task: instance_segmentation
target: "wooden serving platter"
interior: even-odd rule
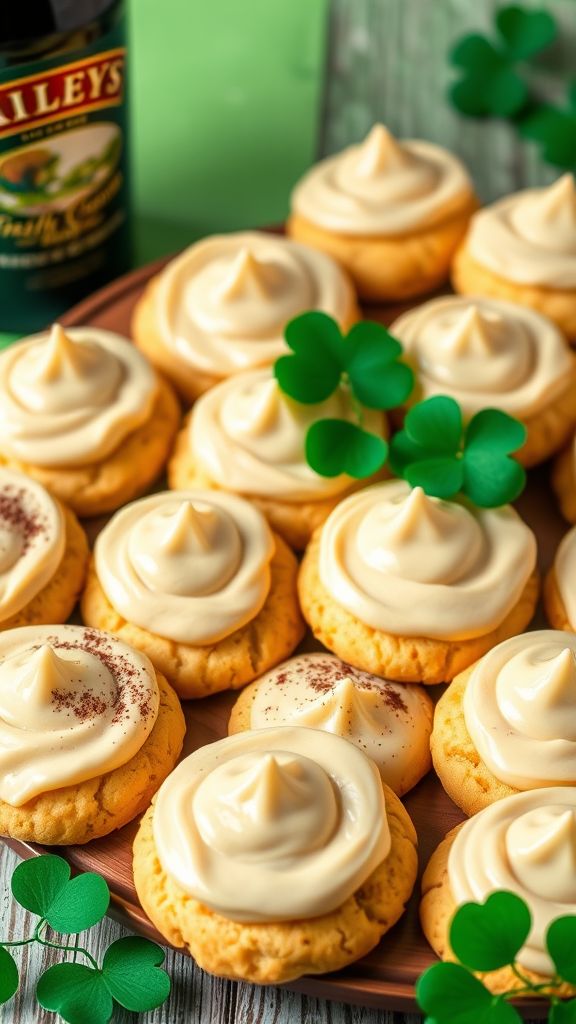
[[[286,987],[308,995],[388,1010],[415,1010],[414,986],[419,974],[436,960],[420,930],[418,919],[419,882],[417,884],[405,915],[370,954],[347,969],[330,975],[305,977]],[[133,823],[112,835],[85,845],[54,849],[80,871],[95,870],[106,878],[112,894],[111,914],[133,930],[165,944],[139,904],[132,880],[131,847],[137,825]],[[135,271],[116,281],[77,306],[60,320],[65,325],[93,325],[129,336],[132,310],[144,287],[165,261],[158,261]],[[448,830],[464,818],[444,792],[437,778],[431,772],[404,800],[418,832],[420,867],[421,872],[432,851]],[[540,567],[543,572],[547,569],[566,526],[559,514],[548,484],[548,466],[531,472],[528,486],[517,506],[538,537]],[[236,695],[227,693],[184,704],[188,728],[183,756],[203,745],[226,735],[228,716]],[[366,316],[389,323],[407,306],[369,309]],[[10,840],[8,845],[24,858],[47,852],[45,847]],[[542,1004],[535,1000],[519,1003],[523,1016],[540,1016]],[[533,625],[540,628],[546,624],[540,611]],[[310,647],[310,637],[303,647]]]

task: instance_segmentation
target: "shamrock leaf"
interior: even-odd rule
[[[546,104],[538,105],[521,120],[519,128],[523,136],[540,144],[543,159],[560,168],[571,170],[576,166],[576,80],[568,88],[568,105],[566,109],[556,108]]]
[[[78,963],[64,962],[50,967],[39,979],[36,990],[36,997],[43,1008],[59,1014],[69,1024],[109,1024],[113,1011],[113,999],[105,983],[101,972],[90,967]]]
[[[479,507],[494,507],[513,500],[520,494],[525,482],[525,470],[509,455],[524,443],[526,432],[522,424],[499,410],[483,410],[474,416],[463,433],[461,412],[457,401],[447,396],[435,396],[414,405],[406,415],[403,430],[396,433],[390,444],[390,463],[393,471],[414,486],[421,486],[428,494],[447,499],[460,491]]]
[[[453,104],[460,112],[472,116],[485,116],[512,117],[518,115],[527,104],[528,90],[524,81],[517,71],[514,64],[534,56],[550,45],[556,37],[557,32],[555,20],[546,10],[528,11],[516,4],[499,9],[495,21],[499,37],[493,42],[478,34],[467,35],[457,42],[450,55],[451,62],[462,71],[461,77],[451,86],[450,97]]]
[[[513,59],[519,61],[526,60],[536,55],[553,43],[557,35],[557,26],[553,17],[547,10],[527,10],[517,4],[501,8],[497,13],[495,19],[496,26],[503,40],[507,54]]]
[[[528,96],[526,85],[514,70],[506,56],[484,37],[477,35],[469,35],[459,41],[450,55],[453,64],[462,69],[463,74],[450,88],[450,97],[453,104],[460,112],[470,116],[493,116],[507,117],[517,114],[526,103]]]
[[[558,1002],[552,1005],[549,1012],[548,1020],[548,1024],[576,1024],[576,998],[566,1002]]]
[[[486,409],[476,414],[467,427],[464,444],[464,476],[463,491],[478,507],[493,507],[516,499],[524,488],[526,477],[524,468],[508,455],[522,446],[526,438],[526,428],[518,421],[497,409]]]
[[[332,477],[344,473],[356,478],[364,478],[378,471],[383,465],[387,457],[388,447],[387,442],[377,435],[368,432],[356,425],[345,420],[333,419],[323,419],[312,424],[307,433],[305,444],[306,459],[313,470],[323,476]]]
[[[370,321],[362,321],[353,326],[345,341],[346,367],[351,387],[357,400],[369,408],[390,409],[402,404],[413,390],[414,376],[410,367],[397,361],[402,352],[402,346],[387,330],[383,325]]]
[[[518,1012],[508,1003],[493,996],[479,980],[464,967],[458,964],[445,962],[436,964],[426,970],[419,978],[416,985],[416,998],[420,1007],[427,1015],[426,1021],[430,1024],[520,1024],[521,1018]]]
[[[144,1012],[155,1008],[165,1001],[170,991],[170,977],[160,966],[164,961],[165,955],[161,947],[145,939],[136,937],[126,937],[113,942],[104,955],[102,967],[102,975],[108,990],[115,1000],[126,1009],[137,1012]]]
[[[546,936],[546,946],[555,967],[561,977],[572,984],[576,984],[576,960],[573,952],[576,947],[576,916],[565,916],[554,920],[549,927]]]
[[[10,999],[18,989],[19,981],[19,975],[17,966],[12,956],[6,948],[0,946],[0,1004],[4,1003]]]
[[[320,312],[305,313],[289,322],[285,330],[285,339],[294,354],[280,357],[275,363],[274,372],[282,391],[303,404],[315,404],[326,400],[337,388],[344,368],[343,339],[337,323],[329,316]]]
[[[492,971],[514,962],[517,954],[527,939],[531,926],[531,917],[526,903],[519,897],[510,892],[500,891],[491,894],[483,904],[469,902],[462,905],[455,913],[450,926],[449,940],[451,948],[460,962],[475,971]]]
[[[13,896],[23,907],[45,919],[57,931],[67,934],[83,931],[100,921],[107,912],[110,897],[108,887],[103,877],[90,872],[81,874],[72,879],[69,864],[61,858],[53,855],[45,855],[19,864],[13,874],[11,884]]]
[[[440,498],[449,498],[462,489],[464,476],[462,461],[451,457],[440,457],[411,463],[406,469],[404,476],[412,487],[421,487],[426,494]]]

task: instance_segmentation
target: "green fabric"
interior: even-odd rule
[[[129,0],[131,117],[135,214],[136,259],[139,264],[178,249],[205,233],[277,222],[285,218],[290,188],[315,157],[324,63],[328,0]],[[0,347],[16,337],[0,333]]]

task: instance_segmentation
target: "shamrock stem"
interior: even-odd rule
[[[9,941],[0,941],[0,947],[17,947],[27,945],[35,941],[35,934],[26,939],[21,940]]]
[[[47,924],[46,920],[41,920],[36,929],[33,938],[42,945],[47,947],[57,949],[63,952],[71,952],[75,954],[82,954],[90,963],[95,970],[99,971],[99,966],[97,962],[87,950],[81,947],[72,945],[65,945],[47,940],[41,935],[41,931]]]

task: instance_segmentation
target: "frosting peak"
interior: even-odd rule
[[[320,536],[319,572],[322,582],[334,599],[367,625],[393,634],[458,639],[475,636],[494,628],[516,603],[535,565],[536,548],[534,536],[510,507],[477,511],[457,502],[447,502],[411,489],[405,481],[392,480],[366,488],[340,502],[328,517]]]
[[[158,710],[159,698],[155,672],[147,658],[108,634],[75,626],[36,626],[4,631],[0,636],[0,798],[14,806],[19,806],[38,794],[82,782],[113,770],[129,761],[141,747],[154,726]]]
[[[541,898],[558,902],[576,901],[576,809],[560,805],[551,805],[533,809],[515,819],[506,830],[506,847],[509,859],[514,865],[515,873],[522,885]]]
[[[3,428],[3,450],[21,461],[41,466],[89,464],[102,459],[117,447],[125,437],[147,419],[156,396],[157,385],[153,371],[134,345],[118,335],[93,328],[76,328],[66,331],[56,323],[49,334],[32,336],[0,354],[0,417]]]
[[[473,193],[471,183],[465,170],[457,158],[442,148],[423,141],[409,140],[397,141],[385,126],[376,123],[362,143],[353,146],[314,165],[301,180],[293,191],[292,206],[295,213],[324,228],[346,234],[393,236],[426,229],[471,205]]]
[[[195,899],[234,921],[281,921],[315,917],[335,909],[357,890],[389,853],[391,841],[382,786],[376,767],[357,747],[332,734],[309,729],[273,728],[244,732],[200,748],[178,765],[157,793],[153,821],[154,835],[160,861],[169,875]]]
[[[221,853],[246,860],[258,852],[273,861],[311,851],[322,846],[334,830],[339,815],[334,789],[326,772],[310,758],[282,751],[258,754],[246,754],[221,765],[200,783],[194,801],[194,813],[203,841]]]
[[[497,407],[521,418],[527,418],[552,405],[556,397],[564,395],[574,372],[574,359],[564,338],[551,322],[528,308],[493,298],[451,296],[432,300],[404,314],[390,326],[392,333],[401,340],[407,357],[417,370],[423,398],[444,393],[453,396],[459,403],[466,418],[487,407]]]
[[[350,284],[336,263],[324,254],[290,240],[265,233],[242,232],[208,238],[195,244],[170,263],[160,276],[155,295],[156,313],[162,344],[161,358],[176,379],[189,376],[199,370],[219,379],[246,369],[270,365],[287,350],[283,335],[285,323],[309,308],[327,312],[343,325],[347,325],[354,302]]]
[[[383,124],[375,124],[363,142],[358,148],[355,154],[353,166],[355,174],[361,178],[374,178],[384,172],[400,170],[410,163],[410,154],[397,141],[389,130]]]
[[[482,312],[478,306],[472,304],[464,310],[454,326],[448,333],[444,341],[444,348],[446,352],[458,358],[467,355],[485,357],[490,356],[495,350],[495,334],[494,327],[501,328],[504,319],[497,313]]]
[[[448,857],[448,878],[455,902],[459,905],[468,901],[483,902],[489,894],[497,890],[506,890],[519,895],[527,904],[531,914],[532,926],[525,944],[517,955],[518,963],[546,977],[554,976],[555,970],[546,946],[546,933],[551,923],[557,918],[576,914],[576,786],[566,786],[546,789],[534,789],[498,800],[465,822],[456,835]]]
[[[223,302],[237,302],[270,298],[282,285],[282,276],[280,268],[259,259],[248,246],[244,246],[239,251],[237,255],[231,262],[228,272],[220,283],[215,286],[215,295]]]
[[[252,619],[262,608],[270,587],[270,564],[274,551],[272,534],[261,513],[242,499],[227,494],[204,491],[159,493],[128,505],[114,516],[100,534],[95,545],[96,566],[100,582],[113,606],[127,619],[170,639],[193,644],[206,644],[230,634]]]
[[[463,705],[467,729],[482,759],[497,778],[518,789],[573,783],[576,777],[576,639],[573,634],[543,629],[516,636],[496,646],[477,663],[467,683]]]
[[[366,515],[358,529],[358,550],[367,566],[378,572],[388,572],[414,581],[447,584],[465,574],[467,568],[477,560],[482,549],[482,534],[477,522],[467,509],[459,505],[428,496],[421,487],[416,487],[399,500],[374,506]]]
[[[272,726],[293,725],[321,730],[338,735],[356,744],[371,757],[379,768],[382,778],[396,793],[403,794],[413,783],[412,765],[421,750],[428,750],[432,716],[432,703],[421,687],[398,684],[361,671],[326,653],[310,653],[293,658],[273,669],[259,680],[250,703],[250,727],[266,729]]]
[[[510,221],[517,233],[535,246],[548,250],[576,254],[576,191],[574,179],[571,173],[566,173],[552,185],[539,191],[534,195],[530,194],[519,200],[510,212]]]

